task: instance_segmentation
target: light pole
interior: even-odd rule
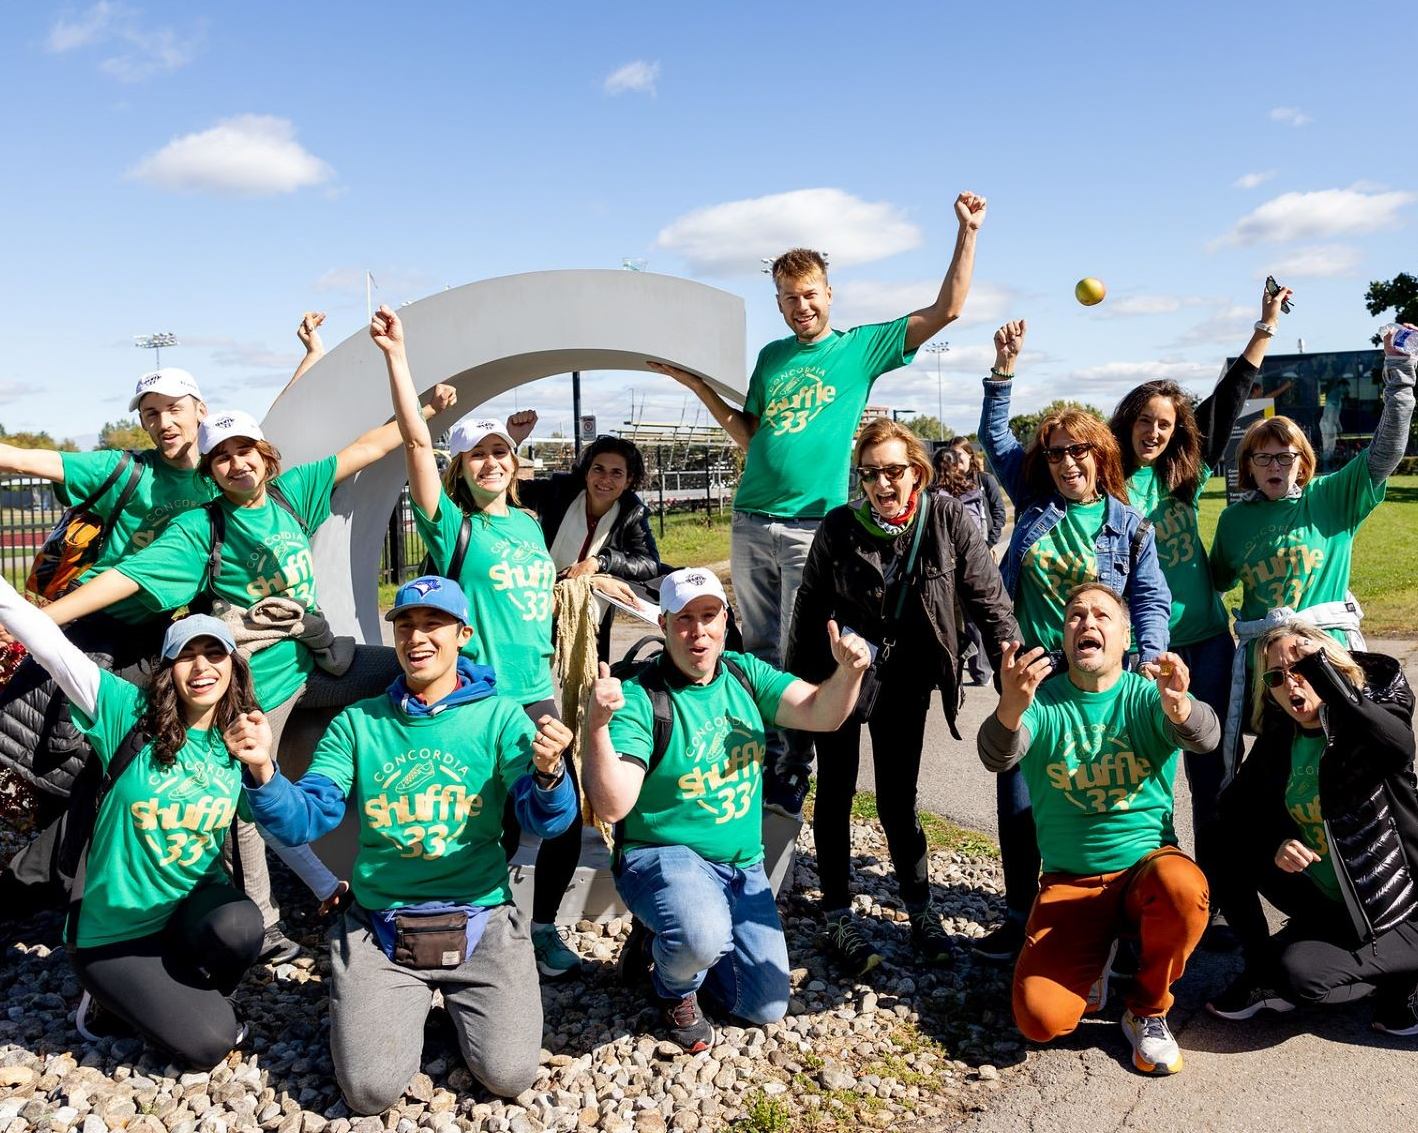
[[[155,352],[155,369],[161,369],[160,352],[161,348],[180,345],[173,332],[160,332],[145,336],[134,336],[134,345],[139,348],[150,349]]]
[[[937,363],[938,407],[938,440],[943,442],[945,438],[943,432],[944,427],[943,418],[943,388],[941,370],[941,356],[949,350],[949,342],[941,342],[939,343],[928,343],[923,348],[926,352],[935,355]]]

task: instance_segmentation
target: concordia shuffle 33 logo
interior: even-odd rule
[[[1126,733],[1110,734],[1104,724],[1089,725],[1081,732],[1070,732],[1065,736],[1060,759],[1047,764],[1045,769],[1051,785],[1081,810],[1098,813],[1129,809],[1144,782],[1153,774],[1154,768],[1149,759],[1133,752],[1130,738]]]
[[[484,803],[481,795],[464,784],[471,768],[461,756],[440,749],[415,748],[386,760],[375,774],[375,783],[382,788],[381,793],[367,800],[363,810],[371,828],[395,845],[403,858],[437,859],[447,851],[449,842],[460,837],[469,819],[481,813]]]

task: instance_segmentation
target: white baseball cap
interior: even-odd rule
[[[151,392],[171,397],[190,396],[199,401],[204,400],[194,377],[184,369],[172,367],[165,367],[142,375],[138,380],[134,394],[128,405],[129,411],[137,410],[143,397]]]
[[[678,570],[664,577],[660,584],[660,608],[662,613],[669,615],[676,614],[697,597],[708,596],[716,598],[726,607],[727,597],[720,580],[714,572],[707,568],[690,567]]]
[[[205,456],[228,438],[235,436],[258,440],[265,439],[259,424],[253,416],[240,410],[230,410],[207,416],[199,425],[198,438],[199,453]]]
[[[468,416],[457,422],[450,431],[448,450],[450,459],[470,450],[488,436],[499,436],[515,451],[516,445],[501,420],[494,418]]]

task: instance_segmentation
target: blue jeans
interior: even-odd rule
[[[761,863],[745,869],[709,862],[686,846],[654,846],[628,850],[615,886],[635,918],[656,935],[652,947],[654,987],[661,998],[677,1000],[703,987],[730,1015],[758,1024],[777,1021],[786,1014],[789,992],[789,968],[786,942],[770,884]]]
[[[790,635],[793,606],[819,519],[779,519],[739,511],[733,513],[731,543],[731,575],[745,651],[780,669]],[[813,758],[812,739],[804,733],[768,731],[765,769],[786,775],[798,770],[804,775],[811,769]]]

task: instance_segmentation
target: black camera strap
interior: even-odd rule
[[[884,663],[889,657],[895,643],[895,632],[904,609],[906,596],[912,584],[920,546],[928,517],[930,493],[922,490],[918,495],[918,510],[915,529],[907,559],[898,578],[896,599],[893,611],[884,626],[883,638],[875,664]]]

